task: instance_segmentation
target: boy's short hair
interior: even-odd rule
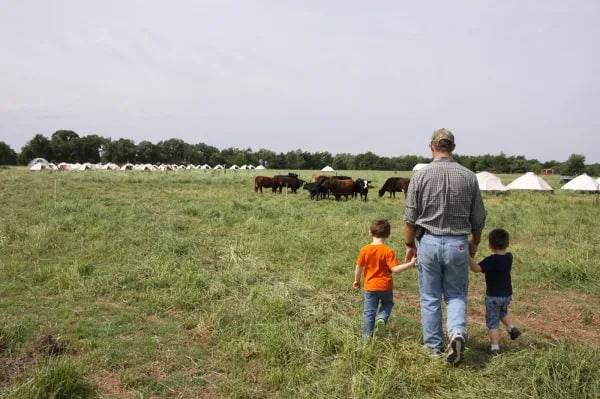
[[[499,228],[491,230],[488,236],[489,245],[494,249],[503,250],[508,248],[510,239],[509,233],[505,229]]]
[[[373,236],[377,238],[385,238],[390,236],[391,230],[391,224],[385,219],[379,218],[374,220],[373,220],[370,227],[370,231]]]

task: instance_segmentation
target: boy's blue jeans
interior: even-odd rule
[[[442,297],[445,301],[447,314],[446,326],[449,337],[458,332],[462,333],[466,339],[467,328],[466,324],[468,283],[468,269],[469,255],[468,236],[441,236],[425,234],[421,240],[418,250],[418,265],[423,335],[424,344],[431,349],[444,350],[442,315]]]
[[[485,296],[486,314],[486,325],[488,329],[499,329],[500,320],[505,317],[508,313],[508,307],[512,299],[512,296],[506,297],[495,297]]]
[[[363,339],[372,337],[376,319],[384,319],[387,324],[387,322],[394,304],[393,299],[393,290],[386,291],[364,291],[364,314],[362,335]]]

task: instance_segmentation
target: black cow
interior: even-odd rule
[[[297,193],[297,189],[301,188],[304,181],[299,179],[297,174],[293,173],[288,173],[288,175],[274,175],[273,180],[272,191],[281,193],[283,187],[288,187],[293,193]]]
[[[302,188],[308,191],[310,195],[310,199],[316,199],[314,200],[324,199],[328,192],[328,190],[324,187],[323,186],[321,181],[321,183],[315,182],[305,182]]]
[[[320,199],[324,199],[329,196],[330,191],[329,189],[325,184],[325,182],[330,181],[328,180],[335,178],[331,176],[321,175],[323,176],[319,176],[315,183],[315,185],[317,193],[317,199],[322,198]]]
[[[366,201],[367,199],[368,192],[369,186],[369,182],[367,179],[357,178],[354,182],[354,192],[353,197],[356,198],[360,194],[360,198]]]
[[[386,192],[390,192],[390,198],[393,196],[395,199],[395,193],[404,191],[405,196],[406,198],[406,194],[410,180],[409,178],[396,177],[392,177],[387,179],[382,187],[379,191],[379,197],[382,197]]]
[[[318,189],[316,183],[317,182],[306,182],[308,183],[304,183],[303,188],[309,192],[310,198],[311,200],[316,198],[318,201]]]

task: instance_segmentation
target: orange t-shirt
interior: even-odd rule
[[[364,290],[369,291],[385,291],[393,288],[393,281],[391,268],[400,264],[393,250],[388,246],[381,244],[377,245],[369,244],[361,248],[357,261],[357,266],[364,267]]]

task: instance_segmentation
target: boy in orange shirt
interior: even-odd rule
[[[357,259],[355,271],[354,288],[359,289],[362,275],[364,278],[364,313],[362,335],[363,340],[371,338],[375,330],[375,336],[382,337],[385,333],[385,328],[393,306],[393,284],[392,273],[399,273],[416,265],[416,257],[406,264],[400,264],[393,250],[385,244],[391,233],[390,223],[384,219],[376,219],[371,223],[369,234],[372,239],[372,243],[362,247]]]

